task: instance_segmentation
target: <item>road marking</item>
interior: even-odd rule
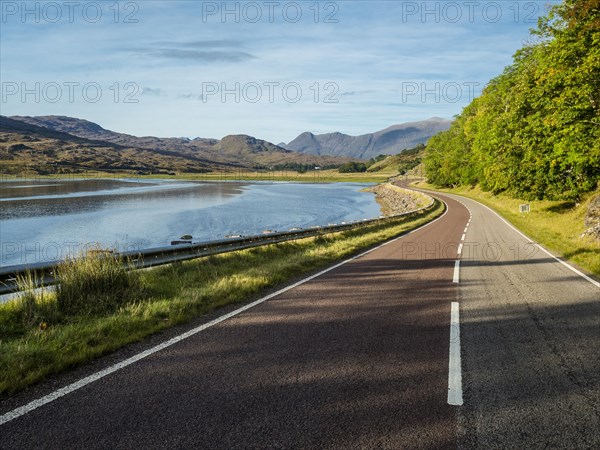
[[[425,193],[434,194],[446,195],[462,204],[470,211],[470,215],[472,219],[472,212],[462,201],[457,199],[456,197],[472,201],[478,205],[484,207],[496,216],[503,222],[512,229],[524,238],[533,244],[542,251],[554,259],[565,267],[599,288],[600,288],[600,283],[556,256],[522,232],[491,208],[484,204],[479,202],[479,201],[463,197],[457,194],[441,193],[434,191],[422,189]]]
[[[460,335],[459,312],[459,303],[452,301],[451,308],[450,333],[449,360],[448,387],[448,404],[458,406],[463,405],[462,384],[461,361]]]
[[[465,235],[468,229],[468,223],[464,230]]]
[[[460,262],[460,260],[457,259],[455,262],[453,278],[453,283],[459,283]]]
[[[457,253],[459,257],[461,255],[463,247],[463,243],[460,243],[458,247]]]
[[[262,303],[310,281],[342,266],[401,239],[442,219],[450,211],[447,203],[439,199],[446,207],[445,212],[436,219],[369,250],[341,262],[288,286],[204,324],[144,351],[66,386],[0,416],[0,426],[17,418],[27,414],[47,404],[115,372],[184,340],[237,315]]]
[[[469,199],[479,205],[487,209],[495,215],[508,226],[520,235],[532,243],[538,248],[561,264],[573,272],[580,276],[594,285],[600,289],[600,282],[593,279],[574,267],[564,261],[551,253],[542,246],[534,241],[514,226],[495,211],[489,207],[475,200]],[[453,198],[453,196],[451,195],[448,197]]]
[[[522,232],[519,230],[495,211],[486,205],[475,200],[462,197],[461,198],[472,201],[478,205],[484,207],[496,216],[503,222],[512,229],[524,238],[533,244],[542,251],[568,269],[600,289],[600,283],[556,256]],[[456,198],[461,196],[455,194],[441,193],[429,190],[421,189],[424,193],[445,195],[457,201],[467,208],[470,212],[470,218],[472,218],[472,211],[464,203]],[[438,196],[440,200],[442,199]]]
[[[464,241],[466,237],[466,233],[464,233],[461,238],[461,241]]]

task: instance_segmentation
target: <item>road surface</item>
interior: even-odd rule
[[[238,314],[136,357],[121,368],[99,361],[88,379],[57,392],[63,386],[50,384],[0,406],[0,448],[390,448],[600,448],[600,288],[542,251],[484,206],[467,199],[438,194],[448,205],[447,213],[437,221],[244,310]],[[107,374],[96,372],[108,367]]]

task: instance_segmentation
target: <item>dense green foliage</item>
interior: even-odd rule
[[[419,145],[411,149],[406,150],[399,154],[398,167],[398,171],[399,175],[404,175],[411,170],[418,166],[422,161],[422,157],[424,153],[426,148],[424,144],[419,144]]]
[[[463,110],[449,130],[433,137],[429,142],[424,162],[429,180],[438,186],[479,185],[486,191],[497,193],[504,191],[520,197],[541,199],[578,198],[582,193],[595,189],[600,178],[600,0],[565,0],[562,4],[554,6],[548,16],[540,19],[537,30],[531,32],[536,41],[515,53],[513,64],[487,85],[482,94]]]
[[[366,172],[367,168],[366,164],[362,163],[354,162],[348,162],[339,167],[339,172],[342,173],[353,173]]]

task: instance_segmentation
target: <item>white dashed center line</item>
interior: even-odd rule
[[[459,312],[459,303],[453,302],[451,306],[450,335],[449,358],[448,394],[448,404],[458,406],[463,405],[462,384],[461,361],[460,335]]]
[[[455,262],[453,279],[453,283],[459,283],[460,262],[460,261],[461,260],[456,260]]]

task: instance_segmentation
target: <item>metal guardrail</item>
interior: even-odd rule
[[[134,269],[140,269],[203,257],[263,246],[356,229],[372,225],[392,221],[407,216],[427,211],[433,209],[438,201],[432,198],[431,202],[426,206],[413,211],[394,215],[336,225],[313,227],[309,229],[285,232],[275,232],[267,234],[205,242],[158,247],[139,251],[132,251],[116,253],[110,253],[109,255],[116,258],[122,258],[132,263]],[[46,262],[8,266],[0,268],[0,295],[18,292],[17,279],[31,273],[35,275],[39,287],[48,286],[55,284],[54,273],[61,262]]]

